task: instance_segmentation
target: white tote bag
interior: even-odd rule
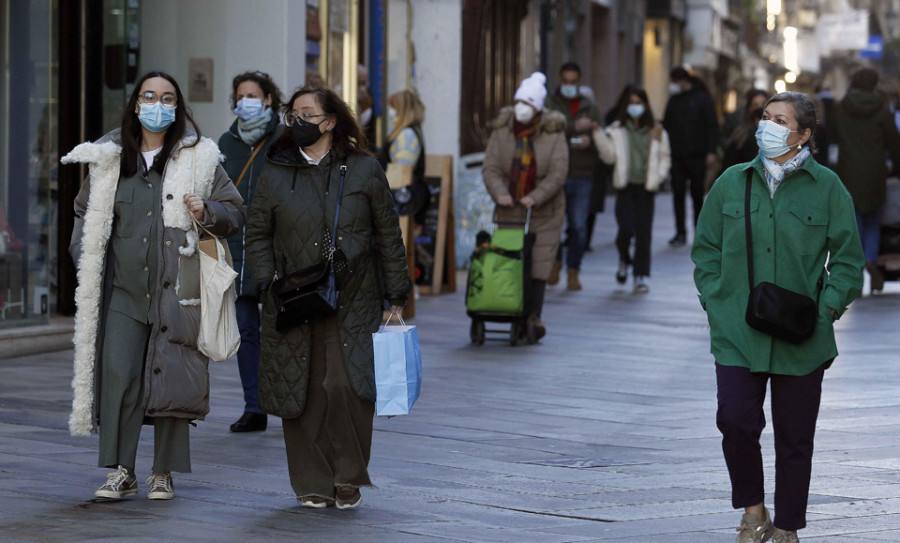
[[[201,317],[197,342],[198,350],[214,361],[223,361],[234,355],[240,346],[241,340],[236,318],[234,281],[238,274],[232,267],[230,252],[225,242],[221,239],[213,236],[212,239],[198,241],[198,250],[200,261],[200,297]]]

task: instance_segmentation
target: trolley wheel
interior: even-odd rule
[[[470,336],[472,343],[480,346],[484,344],[485,340],[485,324],[481,319],[473,318],[470,329]]]
[[[536,344],[538,340],[536,328],[534,320],[529,320],[526,324],[526,340],[529,345]]]
[[[510,336],[510,340],[509,338],[510,345],[514,347],[518,345],[520,336],[522,323],[519,321],[514,321],[511,323]]]

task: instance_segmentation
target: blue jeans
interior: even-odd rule
[[[568,177],[565,184],[567,228],[566,254],[566,265],[567,269],[579,270],[587,242],[587,227],[593,184],[593,178],[580,178]],[[563,245],[560,245],[557,256],[557,261],[561,262],[563,258]]]
[[[237,298],[236,303],[236,316],[241,338],[241,343],[237,355],[239,370],[244,393],[245,407],[245,412],[254,413],[263,413],[258,406],[258,380],[260,349],[260,316],[257,297],[244,295]]]
[[[880,239],[881,220],[884,208],[883,204],[871,212],[863,214],[856,210],[857,224],[866,261],[874,263],[878,263],[878,258]]]

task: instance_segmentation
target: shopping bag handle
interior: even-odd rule
[[[395,314],[398,318],[401,326],[406,327],[406,325],[402,317],[399,313],[395,313],[391,312],[384,325],[386,327],[389,323]]]

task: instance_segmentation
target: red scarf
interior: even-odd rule
[[[538,114],[528,123],[523,124],[516,121],[513,128],[516,143],[510,176],[509,192],[515,200],[519,200],[530,193],[535,188],[536,180],[536,162],[533,144],[533,139],[537,133],[542,115]]]

